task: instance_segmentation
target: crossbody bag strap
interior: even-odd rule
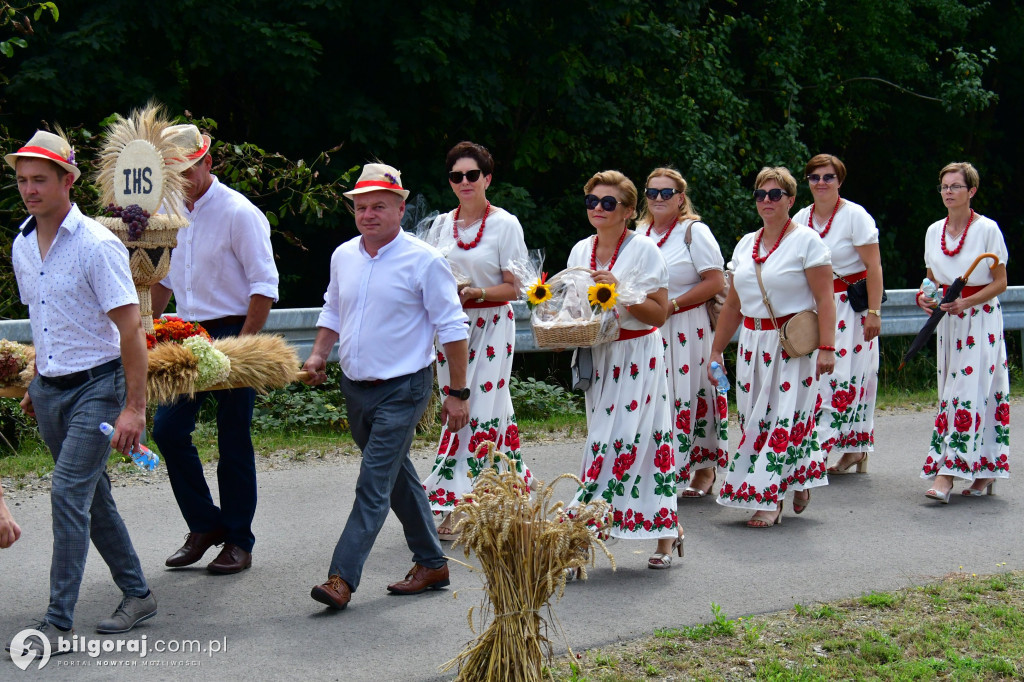
[[[781,331],[778,324],[767,294],[766,290],[763,284],[761,273],[761,264],[755,260],[755,270],[759,286],[761,290],[764,302],[767,308],[774,325],[781,335]]]

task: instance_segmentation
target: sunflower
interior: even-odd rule
[[[617,299],[616,288],[614,283],[596,283],[588,288],[588,301],[595,310],[600,309],[605,311],[609,310],[615,306]]]
[[[541,277],[536,280],[527,290],[527,303],[531,309],[542,303],[551,299],[552,295],[551,286],[546,283],[547,273],[542,273]]]

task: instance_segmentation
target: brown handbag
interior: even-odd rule
[[[728,294],[731,287],[731,274],[726,268],[724,271],[724,279],[725,283],[723,289],[705,302],[705,306],[709,317],[711,329],[714,331],[717,326],[717,321]],[[692,225],[694,221],[690,220],[685,235],[685,243],[689,253],[692,236],[691,231]],[[695,264],[693,269],[697,270]],[[692,263],[692,253],[691,255],[691,265]]]
[[[815,351],[819,345],[819,333],[817,312],[810,310],[801,311],[795,314],[779,327],[761,277],[761,264],[755,261],[756,274],[762,293],[764,302],[779,334],[781,344],[786,353],[791,357],[800,357],[808,355]]]

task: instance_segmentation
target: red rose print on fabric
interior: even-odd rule
[[[947,432],[948,428],[948,418],[946,413],[942,411],[937,417],[935,421],[935,428],[938,435],[942,436]]]
[[[967,431],[971,428],[973,421],[971,414],[969,411],[962,409],[957,409],[954,418],[954,427],[957,432],[963,433]]]
[[[663,473],[673,469],[675,465],[675,458],[671,447],[667,444],[662,444],[657,451],[655,457],[655,466]]]
[[[1010,420],[1010,411],[1008,403],[1001,403],[996,407],[994,418],[1000,424],[1004,426],[1008,425]]]
[[[728,405],[726,397],[724,395],[720,395],[716,398],[719,419],[723,420],[727,418],[728,412]]]
[[[702,397],[698,397],[698,400],[696,412],[696,419],[702,419],[707,415],[708,408],[706,400]]]
[[[769,445],[777,454],[787,450],[789,443],[789,433],[786,429],[779,427],[774,430],[769,441]]]

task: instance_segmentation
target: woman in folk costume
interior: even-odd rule
[[[657,168],[648,175],[645,191],[646,205],[638,222],[640,233],[652,238],[661,250],[669,270],[668,300],[671,315],[661,329],[669,381],[669,399],[673,412],[673,441],[677,447],[677,486],[686,485],[679,498],[701,498],[710,493],[715,481],[718,466],[725,466],[728,461],[727,399],[719,394],[707,374],[713,331],[705,303],[725,288],[724,261],[719,245],[710,229],[694,211],[687,190],[687,182],[676,169]]]
[[[816,419],[819,444],[827,455],[841,455],[828,470],[829,475],[848,473],[855,465],[857,473],[867,473],[868,453],[874,450],[874,413],[879,362],[879,340],[883,286],[878,231],[874,220],[863,207],[839,196],[840,189],[846,177],[846,168],[842,161],[830,154],[818,154],[807,163],[804,172],[815,202],[797,213],[793,221],[817,231],[831,252],[835,304],[837,309],[836,350],[836,367],[831,377],[821,383],[821,410]],[[848,291],[850,286],[859,287],[865,279],[867,306],[865,310],[856,311]]]
[[[937,325],[937,370],[939,405],[930,445],[921,476],[934,482],[925,496],[948,504],[956,477],[970,483],[961,495],[976,496],[993,493],[996,479],[1009,477],[1009,380],[1001,305],[996,297],[1007,289],[1006,263],[1008,254],[1003,235],[995,221],[974,211],[970,204],[979,187],[979,173],[969,162],[950,163],[940,171],[939,191],[949,215],[928,227],[925,243],[925,260],[928,278],[945,289],[958,277],[963,276],[978,255],[991,252],[999,258],[998,266],[975,268],[957,299],[939,306],[947,312]],[[939,302],[918,291],[917,304],[928,312]]]
[[[815,231],[788,218],[797,190],[796,180],[785,167],[765,167],[758,173],[753,194],[763,227],[742,237],[732,254],[733,284],[720,314],[711,359],[724,366],[723,351],[738,327],[740,332],[736,366],[737,410],[741,439],[717,495],[719,504],[756,511],[746,524],[753,528],[768,528],[780,522],[787,492],[793,492],[793,510],[799,514],[808,508],[811,488],[828,484],[824,456],[815,438],[815,416],[819,376],[832,373],[834,365],[835,311],[829,250]],[[800,311],[817,310],[819,349],[801,357],[790,357],[782,347],[778,328]]]
[[[664,569],[671,567],[673,552],[682,557],[683,530],[677,522],[675,473],[676,459],[671,439],[671,417],[660,327],[667,317],[668,270],[655,241],[630,231],[628,222],[634,217],[638,199],[635,185],[619,171],[606,171],[595,174],[584,187],[588,218],[597,233],[576,243],[570,254],[567,265],[589,268],[596,283],[618,285],[620,277],[631,276],[633,285],[647,293],[644,302],[629,306],[616,305],[620,327],[617,340],[592,347],[594,378],[585,395],[588,433],[580,475],[583,484],[576,496],[577,503],[602,498],[611,505],[611,538],[657,541],[655,552],[648,560],[649,568]]]
[[[515,279],[508,267],[510,262],[527,256],[522,227],[515,216],[489,203],[485,193],[492,180],[494,161],[487,148],[464,140],[448,151],[446,162],[449,183],[460,204],[453,211],[438,217],[427,239],[446,255],[454,270],[468,277],[470,284],[460,287],[460,297],[470,322],[469,357],[467,384],[470,414],[470,422],[456,433],[443,430],[434,467],[423,483],[435,514],[448,512],[438,529],[441,540],[454,540],[457,514],[453,514],[464,494],[471,491],[476,477],[482,469],[497,463],[501,454],[515,462],[517,470],[529,485],[532,475],[522,462],[518,429],[511,400],[509,387],[515,340],[515,317],[509,302],[516,299]],[[450,388],[447,362],[440,349],[437,358],[438,383],[443,397]],[[480,446],[485,441],[492,441],[495,447],[489,458]]]

